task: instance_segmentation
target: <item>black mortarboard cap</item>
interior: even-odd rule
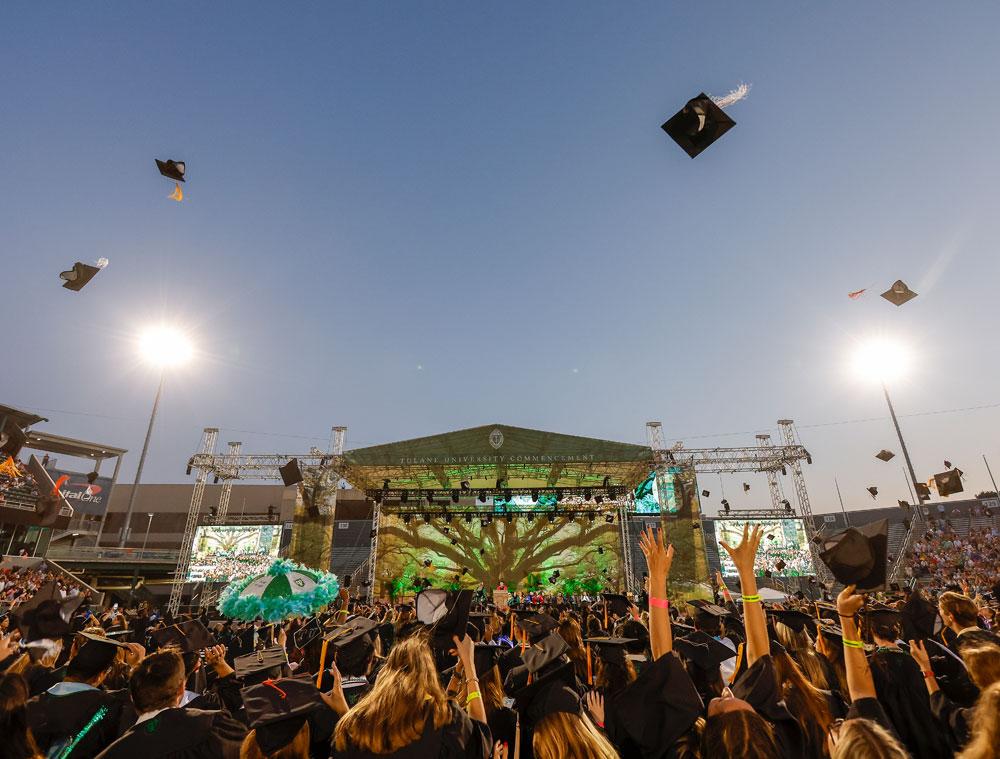
[[[687,604],[693,607],[700,613],[707,614],[716,617],[724,617],[732,615],[730,611],[709,601],[701,599],[688,600]]]
[[[844,585],[855,584],[860,591],[883,590],[886,580],[887,546],[888,520],[883,519],[858,528],[849,528],[824,539],[820,557],[829,568],[836,579]]]
[[[170,159],[163,161],[158,159],[154,159],[160,173],[165,177],[177,182],[185,182],[186,164],[182,161],[177,161]]]
[[[920,500],[930,500],[930,491],[929,487],[926,483],[918,482],[914,484],[914,488]]]
[[[419,622],[433,628],[433,636],[438,645],[448,648],[453,646],[452,636],[464,637],[466,631],[473,595],[472,590],[446,591],[439,589],[428,589],[416,594],[416,615]]]
[[[865,611],[864,616],[869,624],[875,626],[888,626],[901,623],[902,615],[900,611],[883,605],[871,604]]]
[[[625,595],[612,593],[602,593],[603,598],[608,607],[609,612],[618,616],[624,616],[628,614],[630,609],[631,604]]]
[[[736,656],[736,652],[707,633],[700,631],[696,631],[674,641],[674,648],[687,659],[700,669],[706,671],[716,670],[721,663]]]
[[[882,449],[874,456],[884,462],[887,462],[896,456],[894,453],[886,449]]]
[[[866,489],[870,496],[874,499],[876,499],[878,495],[878,488],[875,486],[870,486],[866,488]]]
[[[292,637],[292,641],[295,648],[303,649],[314,640],[323,634],[323,628],[316,617],[312,617],[306,624],[296,630]]]
[[[732,119],[703,92],[689,101],[681,110],[660,126],[692,159],[708,147],[734,126],[736,122]]]
[[[935,485],[940,496],[947,496],[956,493],[963,492],[964,488],[961,479],[961,473],[958,469],[953,469],[948,471],[934,475]]]
[[[79,291],[91,281],[101,270],[99,267],[87,264],[77,261],[70,270],[61,272],[59,276],[63,281],[63,287],[75,291]]]
[[[646,757],[670,757],[670,747],[694,725],[704,708],[701,697],[679,658],[671,652],[662,656],[643,670],[635,681],[629,685],[616,697],[613,707],[623,730],[639,747],[639,755]]]
[[[24,602],[11,612],[12,623],[20,630],[22,639],[26,642],[42,639],[57,639],[72,631],[71,621],[76,610],[83,602],[84,597],[80,595],[64,599],[55,581],[50,581],[36,592],[29,600]]]
[[[769,609],[768,614],[772,616],[774,620],[783,624],[796,632],[801,632],[808,626],[812,627],[815,623],[814,618],[804,612],[796,610],[787,610]]]
[[[474,647],[473,651],[477,675],[482,676],[497,665],[501,653],[505,650],[503,646],[484,643],[477,643]]]
[[[300,483],[304,480],[296,458],[293,458],[284,465],[278,468],[283,483],[286,487]]]
[[[556,629],[559,625],[558,621],[549,615],[541,612],[517,612],[517,624],[533,639],[543,636]]]
[[[821,619],[829,619],[835,621],[839,619],[837,607],[833,604],[821,601],[814,602],[816,608],[817,614]]]
[[[557,633],[553,632],[541,640],[525,648],[521,655],[528,672],[534,675],[540,673],[563,656],[569,647],[565,640]]]
[[[353,617],[335,628],[325,638],[329,645],[333,646],[337,652],[336,660],[338,669],[344,674],[350,676],[358,676],[362,674],[374,644],[378,623],[363,617]],[[326,666],[324,661],[321,666]]]
[[[881,294],[882,297],[898,307],[918,296],[917,293],[913,291],[901,280],[896,280],[887,291]]]
[[[780,572],[788,565],[781,558],[774,565],[776,571]]]
[[[818,632],[833,641],[840,642],[843,636],[843,631],[839,624],[824,618],[817,626]]]
[[[902,607],[901,612],[902,631],[904,640],[913,640],[929,638],[934,638],[942,628],[942,622],[939,615],[937,606],[919,593],[913,593]]]
[[[636,643],[636,639],[608,637],[585,638],[585,642],[602,661],[622,667],[626,666],[627,646],[632,643]]]
[[[323,705],[320,692],[311,678],[283,678],[240,689],[249,727],[255,730],[257,743],[263,753],[269,756],[290,743],[302,728],[310,713]]]
[[[568,645],[557,633],[552,633],[544,639],[526,648],[522,654],[526,670],[533,676],[530,683],[510,690],[515,700],[514,708],[522,713],[528,723],[534,723],[548,714],[557,712],[580,713],[579,696],[571,686],[576,682],[573,665],[565,655]],[[508,681],[518,674],[516,670],[511,672]]]
[[[237,676],[243,678],[244,682],[249,684],[262,682],[266,680],[279,678],[287,674],[288,659],[284,648],[276,646],[238,657],[234,661],[234,669]]]
[[[172,626],[153,631],[151,635],[161,649],[169,645],[175,646],[183,653],[192,653],[216,645],[216,641],[210,632],[199,619],[184,621]]]
[[[128,647],[125,643],[95,634],[80,632],[85,639],[84,644],[80,646],[72,662],[73,667],[84,673],[95,675],[109,668],[115,660],[119,650]]]
[[[706,489],[707,490],[702,490],[701,493],[702,497],[707,498],[710,496],[710,491]]]

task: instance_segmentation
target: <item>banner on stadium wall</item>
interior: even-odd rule
[[[58,483],[61,477],[67,477],[60,486],[60,493],[73,508],[76,515],[85,514],[97,516],[103,516],[107,510],[110,498],[113,482],[111,478],[98,476],[92,484],[87,481],[87,473],[81,473],[48,466],[46,470],[54,482]]]

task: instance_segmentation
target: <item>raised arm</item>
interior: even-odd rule
[[[843,645],[847,680],[850,698],[853,702],[863,698],[876,698],[876,692],[872,676],[856,622],[856,615],[864,603],[863,596],[854,593],[856,585],[849,585],[840,592],[837,599],[837,609],[843,633]]]
[[[732,559],[738,572],[743,603],[744,624],[747,638],[747,662],[750,666],[759,658],[769,654],[770,650],[767,634],[765,614],[760,601],[754,569],[754,562],[763,532],[760,526],[755,526],[751,532],[749,524],[745,524],[741,543],[733,548],[724,541],[720,541],[720,545],[725,549]]]
[[[673,545],[665,546],[662,531],[648,527],[640,533],[640,547],[646,560],[649,576],[649,604],[651,649],[654,661],[672,650],[672,638],[666,589],[670,568],[674,554]]]

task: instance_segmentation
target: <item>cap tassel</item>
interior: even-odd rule
[[[279,693],[282,699],[287,699],[287,693],[283,690],[272,680],[268,679],[263,682],[263,685],[271,687]]]
[[[586,649],[587,653],[587,685],[593,685],[592,659],[591,652],[591,646],[588,644]]]
[[[319,665],[317,674],[316,687],[321,689],[321,685],[325,663],[328,645],[328,640],[324,637],[321,648]]]
[[[173,192],[169,197],[169,199],[179,202],[183,202],[183,192],[181,188],[180,184],[175,182],[175,188]]]

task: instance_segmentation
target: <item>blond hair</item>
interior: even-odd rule
[[[305,721],[303,726],[290,742],[284,746],[269,754],[265,754],[260,747],[256,738],[256,730],[251,730],[244,739],[239,755],[240,759],[310,759],[310,731],[309,722]]]
[[[955,759],[995,759],[998,755],[998,746],[1000,746],[1000,721],[996,718],[1000,710],[1000,681],[982,691],[974,709],[971,725],[971,740],[960,754],[956,755]]]
[[[870,719],[856,718],[844,722],[840,730],[840,737],[831,754],[831,759],[909,759],[909,753],[885,728]]]
[[[962,657],[966,664],[971,678],[976,686],[981,690],[985,689],[1000,680],[1000,646],[987,643],[982,645],[963,648]]]
[[[534,727],[532,746],[536,759],[619,759],[619,755],[610,742],[603,736],[586,716],[561,712],[547,714]]]
[[[338,722],[333,739],[337,750],[344,751],[350,746],[376,754],[390,753],[419,740],[429,719],[435,730],[443,727],[451,718],[451,707],[441,686],[427,640],[424,635],[417,635],[398,642],[391,650],[373,688]]]

